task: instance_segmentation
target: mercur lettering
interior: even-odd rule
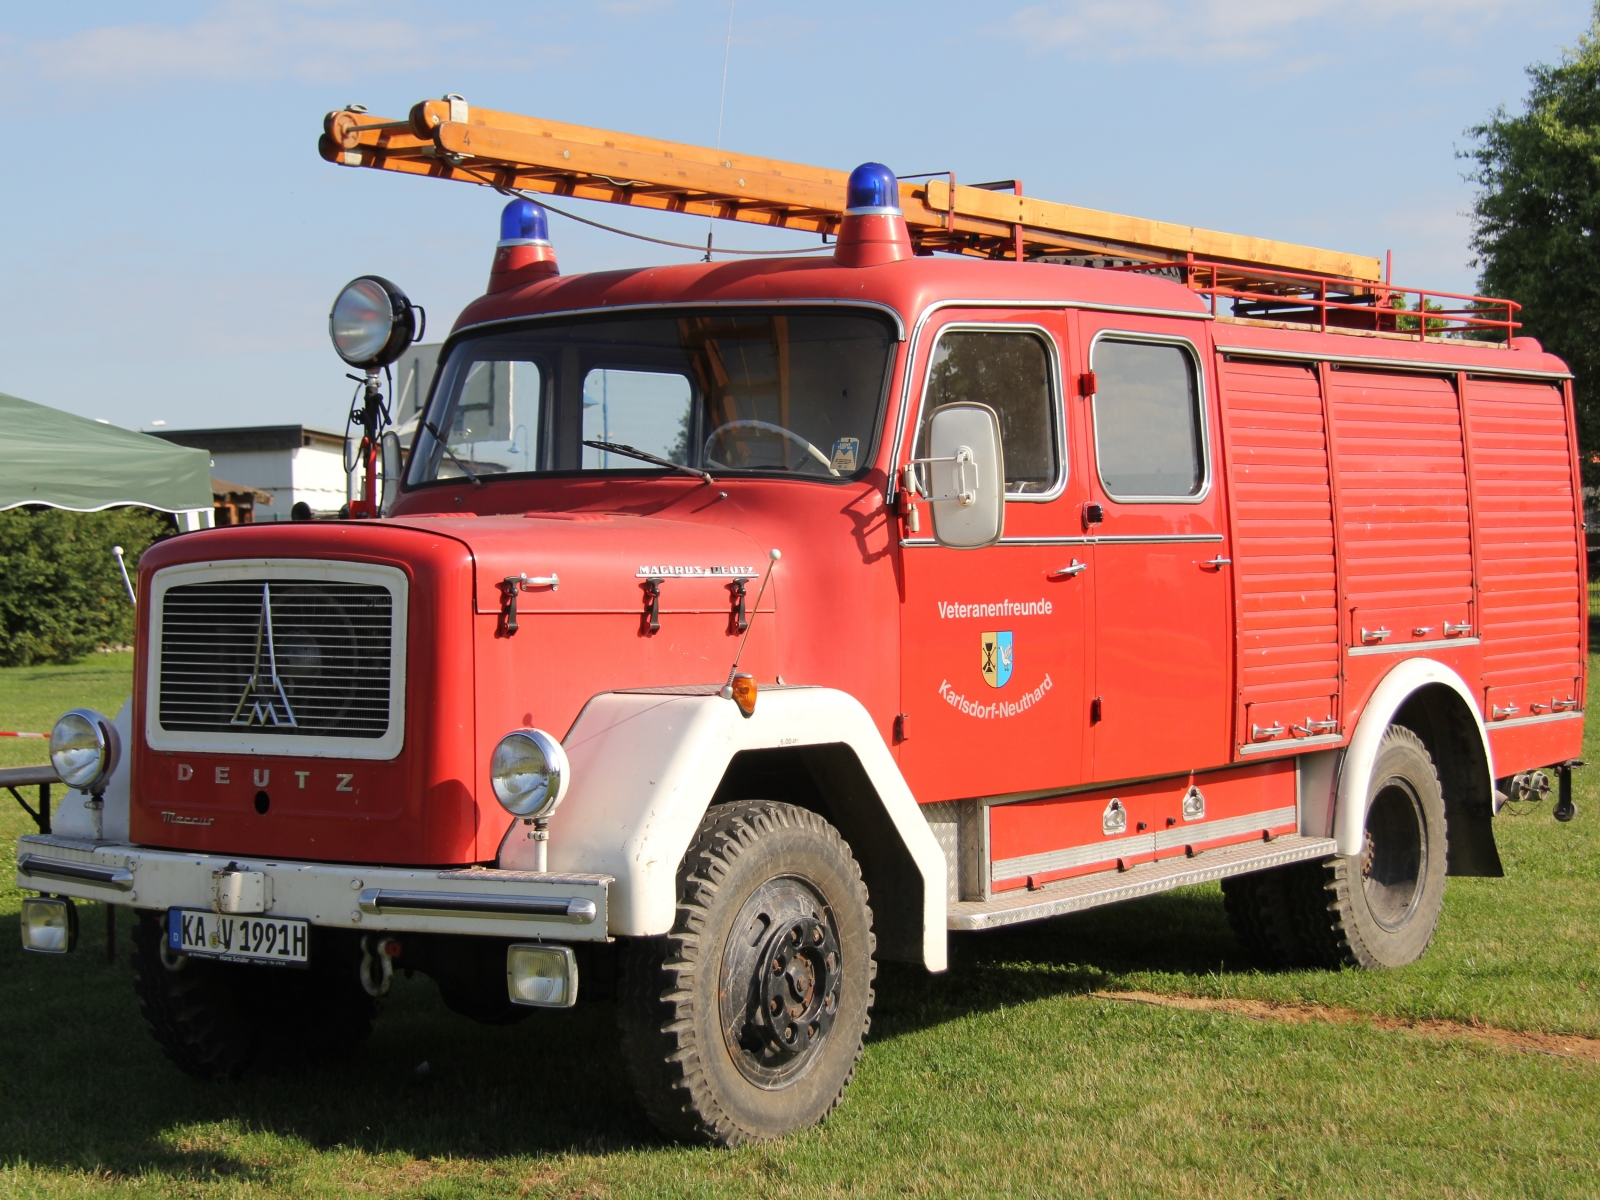
[[[1020,715],[1040,703],[1046,694],[1054,685],[1048,672],[1041,683],[1032,691],[1024,693],[1015,700],[1004,700],[985,703],[971,701],[951,688],[947,680],[940,683],[939,693],[948,703],[966,715],[985,720],[1009,718]]]

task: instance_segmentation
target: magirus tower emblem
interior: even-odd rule
[[[269,583],[263,583],[261,609],[256,641],[253,667],[230,723],[236,726],[265,725],[298,727],[277,670]]]

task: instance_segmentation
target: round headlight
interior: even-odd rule
[[[110,720],[92,709],[73,709],[59,718],[51,732],[49,754],[52,765],[62,780],[69,786],[87,792],[101,790],[116,768],[120,751],[120,740]]]
[[[517,730],[505,736],[495,748],[491,762],[491,782],[497,798],[506,810],[517,817],[547,818],[563,798],[569,782],[569,764],[563,748],[555,738],[540,729]]]
[[[380,276],[364,276],[351,281],[337,296],[329,316],[329,332],[336,351],[347,364],[364,369],[381,367],[394,361],[409,347],[416,333],[416,310],[400,288]]]

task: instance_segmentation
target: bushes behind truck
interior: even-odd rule
[[[0,512],[0,666],[65,663],[104,646],[127,646],[134,638],[134,612],[111,547],[122,545],[131,574],[145,548],[172,530],[169,516],[137,506],[85,513],[42,507],[23,507]]]

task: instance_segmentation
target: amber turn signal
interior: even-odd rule
[[[753,677],[745,673],[738,673],[733,678],[729,686],[727,693],[747,717],[753,715],[757,698],[757,686]]]

